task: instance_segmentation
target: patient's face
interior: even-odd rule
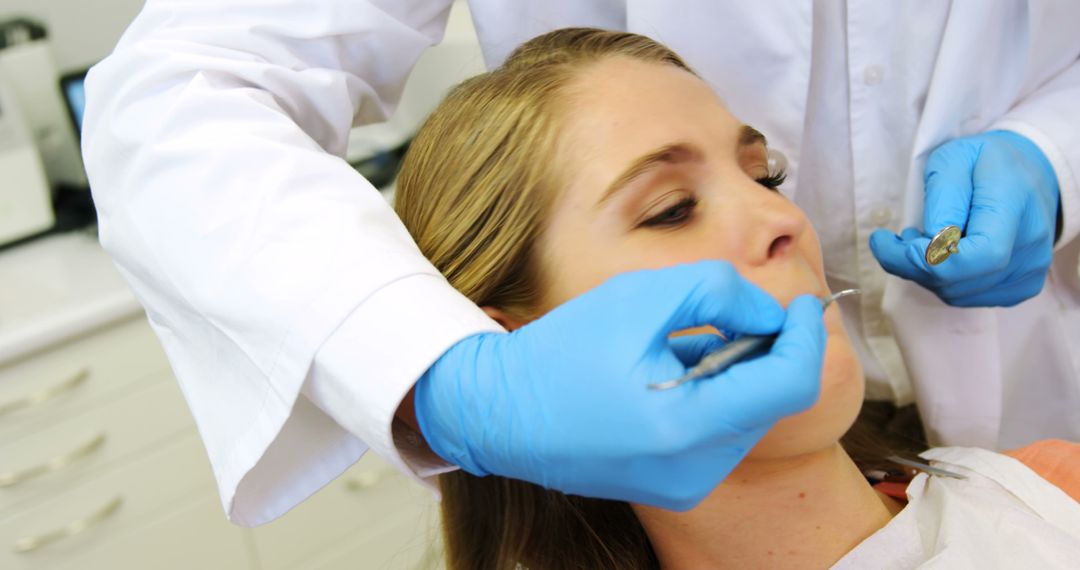
[[[805,292],[819,296],[827,292],[819,240],[802,211],[782,195],[756,181],[769,175],[765,145],[729,112],[702,80],[676,67],[614,57],[584,70],[572,85],[558,143],[559,175],[564,182],[539,245],[540,267],[548,285],[542,309],[546,311],[589,290],[617,273],[709,259],[728,260],[744,276],[784,303]],[[862,403],[863,378],[835,304],[825,314],[828,341],[821,396],[814,408],[779,423],[750,454],[750,459],[800,454],[834,444],[850,425]],[[628,180],[623,174],[644,156],[655,156],[650,167]],[[612,184],[621,179],[626,183],[612,191]]]

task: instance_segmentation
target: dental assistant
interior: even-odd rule
[[[453,467],[520,478],[566,491],[685,509],[700,500],[776,420],[813,404],[823,344],[819,305],[807,298],[783,309],[720,262],[622,275],[510,335],[451,288],[421,255],[380,195],[342,160],[350,126],[387,117],[417,56],[442,37],[450,1],[350,0],[149,1],[116,48],[89,76],[84,151],[99,213],[102,241],[145,306],[199,425],[229,518],[245,526],[267,522],[309,496],[371,448],[406,473],[422,478]],[[652,36],[681,53],[737,115],[760,129],[787,158],[789,179],[782,189],[818,227],[831,289],[861,288],[864,295],[845,305],[846,323],[868,376],[870,398],[918,404],[933,444],[1008,448],[1046,437],[1080,440],[1080,381],[1072,346],[1080,346],[1080,284],[1076,275],[1080,226],[1080,38],[1073,31],[1080,7],[1070,2],[813,2],[697,3],[691,8],[644,0],[473,0],[470,4],[487,63],[496,66],[515,46],[540,33],[567,25],[624,29]],[[661,340],[674,329],[705,323],[743,332],[782,332],[771,355],[695,387],[703,395],[674,410],[642,386],[673,375],[708,346],[686,341],[671,350]],[[950,224],[965,230],[957,255],[934,267],[921,259],[930,235]],[[746,400],[743,417],[699,421],[713,400]],[[624,394],[597,394],[574,388],[598,379],[627,378]],[[637,431],[613,433],[607,419],[627,412],[641,417]],[[510,414],[528,414],[536,433],[505,434]],[[547,399],[533,399],[535,384],[545,382]]]

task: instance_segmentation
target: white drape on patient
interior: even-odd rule
[[[907,488],[909,504],[883,528],[858,545],[835,565],[833,569],[988,568],[1077,568],[1080,564],[1080,504],[1016,459],[982,449],[953,447],[931,449],[922,454],[932,465],[966,476],[965,480],[919,474]]]

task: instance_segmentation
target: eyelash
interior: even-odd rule
[[[677,203],[658,214],[641,222],[640,227],[673,227],[678,226],[686,222],[692,214],[698,203],[697,197],[689,196],[678,201]],[[679,214],[684,211],[686,212],[680,216]]]
[[[777,190],[780,185],[786,180],[787,175],[786,171],[781,169],[764,177],[756,179],[755,181],[762,186],[771,190]]]
[[[697,197],[690,196],[682,199],[671,207],[667,208],[659,214],[641,222],[640,227],[676,227],[688,221],[698,203]],[[754,180],[760,185],[775,192],[786,179],[786,172],[782,170]]]

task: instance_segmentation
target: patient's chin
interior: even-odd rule
[[[808,410],[780,420],[747,455],[748,460],[777,459],[801,455],[834,446],[852,425],[862,406],[865,386],[862,370],[849,340],[842,334],[830,334],[827,346],[818,401]]]

